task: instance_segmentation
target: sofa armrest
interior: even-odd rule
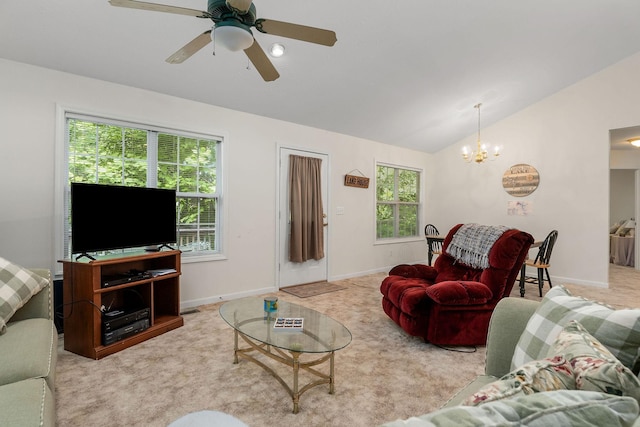
[[[434,281],[438,274],[434,267],[421,264],[415,264],[411,265],[407,264],[401,264],[394,267],[389,271],[388,275],[394,275],[401,276],[407,278],[416,278],[423,279],[431,283]]]
[[[486,357],[485,374],[497,377],[501,377],[511,371],[511,361],[517,344],[530,318],[533,314],[539,303],[534,301],[511,297],[507,297],[500,300],[493,312],[490,320],[486,348]]]
[[[16,311],[16,313],[11,317],[10,321],[15,321],[33,318],[45,318],[50,320],[54,320],[53,309],[53,296],[52,281],[50,271],[45,269],[31,269],[29,270],[47,279],[48,280],[48,284],[36,294],[29,299],[26,304]]]
[[[433,285],[425,289],[425,293],[435,302],[441,305],[475,305],[484,304],[491,299],[493,295],[490,289],[483,283],[472,281],[444,281]]]

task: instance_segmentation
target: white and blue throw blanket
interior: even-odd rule
[[[457,230],[447,248],[446,252],[458,261],[475,268],[484,269],[489,267],[488,255],[493,245],[502,234],[510,228],[503,226],[487,226],[475,224],[465,224]]]

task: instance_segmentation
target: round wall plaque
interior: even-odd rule
[[[526,164],[517,164],[510,167],[504,174],[502,180],[502,185],[506,192],[515,197],[523,197],[528,195],[535,191],[539,184],[539,173],[534,167]]]

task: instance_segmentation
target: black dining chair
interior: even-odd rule
[[[427,224],[424,229],[425,238],[428,244],[428,265],[431,266],[433,257],[434,254],[439,255],[442,253],[442,243],[444,239],[440,236],[437,228],[432,224]]]
[[[541,298],[546,274],[546,279],[549,283],[549,287],[551,288],[552,284],[548,270],[550,266],[550,262],[552,251],[558,236],[558,231],[553,229],[547,236],[540,246],[537,254],[534,260],[526,259],[521,268],[520,279],[520,294],[523,298],[525,293],[524,283],[534,283],[538,284],[539,292]],[[537,276],[526,276],[526,270],[527,266],[535,268],[537,271]]]

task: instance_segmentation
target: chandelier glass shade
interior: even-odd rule
[[[479,164],[487,160],[495,160],[500,155],[501,147],[497,145],[491,146],[481,142],[480,133],[480,108],[482,104],[480,102],[474,106],[478,111],[478,120],[477,141],[475,149],[465,145],[462,149],[462,154],[463,160],[469,163],[473,162]]]

